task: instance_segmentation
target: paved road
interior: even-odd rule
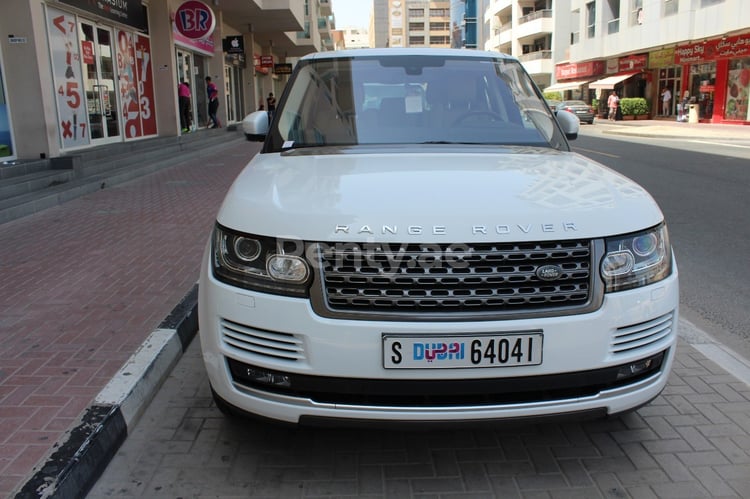
[[[631,415],[605,420],[584,422],[521,424],[418,431],[292,428],[251,420],[227,419],[213,406],[199,354],[199,345],[194,340],[88,497],[412,497],[416,498],[557,497],[681,497],[750,497],[750,367],[689,323],[682,321],[678,357],[667,388],[655,401]]]
[[[218,156],[192,158],[177,167],[84,197],[24,219],[1,225],[0,350],[0,497],[12,496],[20,485],[28,485],[26,497],[38,497],[57,480],[81,471],[66,483],[85,481],[87,468],[75,467],[91,454],[79,453],[97,445],[108,427],[89,424],[93,400],[99,401],[108,388],[128,379],[159,381],[159,372],[172,373],[152,405],[146,404],[153,390],[138,384],[135,394],[109,413],[129,435],[107,474],[120,470],[123,475],[100,481],[90,495],[128,496],[120,488],[134,486],[133,495],[175,497],[178,487],[185,497],[256,494],[273,497],[355,495],[433,497],[461,491],[468,497],[488,497],[488,482],[493,491],[523,491],[523,496],[593,496],[706,495],[749,496],[748,385],[718,368],[743,364],[709,338],[686,326],[692,346],[681,343],[677,370],[664,396],[629,418],[584,425],[544,425],[505,429],[415,433],[300,430],[225,421],[212,406],[197,357],[197,340],[172,370],[180,353],[171,340],[158,347],[153,338],[175,338],[172,321],[181,299],[194,287],[205,236],[228,185],[257,147],[242,140]],[[105,445],[93,466],[106,462],[118,441]],[[62,450],[74,451],[56,460],[47,459]],[[348,493],[356,471],[357,493]],[[715,128],[691,127],[696,129],[697,136]],[[154,447],[135,450],[138,441]],[[142,409],[148,414],[137,424]]]

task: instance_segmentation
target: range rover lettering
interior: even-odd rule
[[[658,396],[666,384],[675,351],[679,296],[677,271],[664,216],[652,197],[635,182],[570,150],[569,141],[576,138],[580,121],[570,113],[551,114],[539,90],[515,58],[492,52],[440,49],[390,49],[345,50],[308,55],[299,61],[281,97],[271,124],[263,111],[248,114],[242,126],[249,139],[264,140],[262,148],[233,183],[224,200],[207,243],[198,287],[201,351],[216,404],[227,413],[244,413],[296,424],[329,422],[372,423],[454,423],[550,416],[599,417],[634,410]]]

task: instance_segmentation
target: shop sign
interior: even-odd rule
[[[700,85],[698,90],[702,93],[711,93],[715,91],[715,85]]]
[[[274,64],[273,56],[269,55],[262,55],[260,58],[260,63],[261,67],[267,68],[271,68],[275,65]]]
[[[286,63],[281,63],[279,64],[275,64],[274,67],[274,73],[277,74],[291,74],[292,72],[292,64]]]
[[[210,7],[198,0],[189,0],[182,3],[178,8],[175,14],[174,21],[175,26],[178,32],[187,38],[196,40],[203,39],[210,37],[215,28],[216,22],[216,18]]]
[[[648,55],[648,67],[653,69],[673,66],[675,62],[675,48],[673,47],[650,52]]]
[[[244,40],[243,36],[229,36],[222,39],[223,47],[223,52],[231,54],[244,54]]]
[[[647,66],[648,56],[645,54],[639,54],[620,58],[618,64],[619,72],[633,71],[645,69]]]
[[[750,34],[736,36],[679,46],[676,50],[675,57],[676,64],[684,64],[718,59],[744,57],[750,56]]]
[[[253,61],[255,71],[262,74],[267,74],[270,72],[269,71],[268,67],[263,67],[261,64],[261,60],[262,56],[255,54],[254,57],[254,63]]]
[[[113,21],[122,24],[129,26],[144,32],[148,32],[148,27],[146,9],[142,4],[141,0],[100,0],[96,1],[88,0],[58,0],[61,2],[75,7],[82,10]]]
[[[602,74],[605,69],[605,62],[600,60],[598,61],[590,61],[582,63],[575,63],[561,64],[556,66],[556,80],[567,79],[571,79],[589,76],[594,76]]]
[[[188,38],[178,32],[176,26],[173,29],[173,37],[176,44],[207,56],[213,56],[215,47],[213,37],[210,37],[203,39],[196,40]]]

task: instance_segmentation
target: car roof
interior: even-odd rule
[[[464,57],[482,59],[492,58],[516,61],[515,57],[499,52],[463,49],[441,48],[394,48],[376,48],[350,49],[312,53],[301,58],[300,60],[315,60],[334,59],[358,57],[393,57],[413,55],[444,57]]]

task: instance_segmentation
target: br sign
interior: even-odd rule
[[[195,40],[204,39],[210,36],[214,31],[216,22],[216,18],[212,10],[207,5],[200,1],[196,0],[188,0],[180,5],[175,14],[175,26],[179,33],[188,38]]]

